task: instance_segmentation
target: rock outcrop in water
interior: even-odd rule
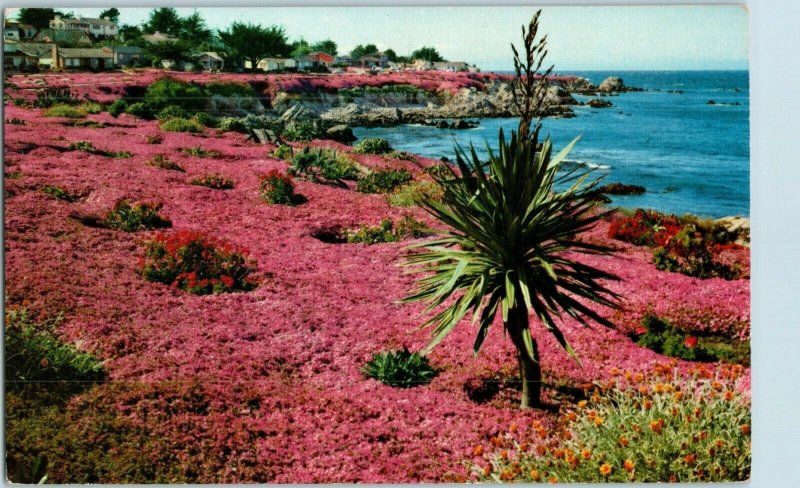
[[[643,89],[634,87],[626,86],[622,78],[618,77],[608,77],[601,83],[597,89],[598,92],[603,93],[615,93],[637,91],[643,91]]]

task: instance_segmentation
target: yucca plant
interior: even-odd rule
[[[541,76],[536,76],[545,55],[546,36],[535,43],[540,11],[523,31],[526,58],[522,61],[514,47],[520,121],[519,128],[507,141],[501,129],[497,154],[489,148],[488,162],[482,162],[472,147],[469,152],[456,148],[457,172],[452,169],[431,175],[444,190],[441,200],[423,199],[421,205],[445,226],[438,239],[412,246],[406,262],[411,272],[424,273],[406,302],[422,300],[428,303],[427,314],[448,303],[421,326],[434,327],[433,338],[422,352],[429,353],[468,313],[479,326],[473,352],[479,351],[499,310],[505,331],[516,348],[522,384],[521,408],[541,405],[542,375],[537,342],[531,333],[529,314],[533,312],[544,329],[552,334],[566,351],[577,360],[576,355],[555,321],[565,314],[588,326],[588,319],[609,327],[611,323],[589,307],[587,301],[615,308],[619,297],[603,285],[602,280],[615,280],[616,276],[574,260],[567,252],[608,254],[611,248],[579,240],[578,235],[592,227],[607,214],[596,209],[597,202],[592,192],[598,180],[587,183],[589,172],[562,172],[560,166],[578,139],[553,156],[549,137],[537,150],[542,115],[546,110],[544,97],[549,69]],[[530,131],[534,117],[539,117]]]

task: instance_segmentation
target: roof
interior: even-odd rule
[[[112,58],[112,51],[101,48],[59,48],[58,51],[59,56],[66,58]]]
[[[198,55],[198,57],[201,57],[206,56],[218,61],[224,61],[222,57],[218,54],[214,52],[203,52]]]
[[[51,54],[54,43],[25,43],[21,42],[17,44],[18,50],[35,57],[40,57]]]
[[[34,38],[35,41],[40,41],[46,38],[55,43],[84,43],[91,44],[91,40],[85,32],[81,31],[76,31],[53,29],[47,28],[49,29],[41,29]]]
[[[177,39],[176,37],[172,36],[156,31],[155,33],[147,35],[142,36],[142,39],[150,43],[154,43],[172,41],[176,41]]]
[[[113,49],[114,52],[120,54],[139,54],[143,53],[143,49],[137,46],[114,46]]]
[[[109,26],[117,26],[114,22],[106,19],[90,18],[83,17],[71,18],[66,18],[58,16],[52,20],[59,20],[69,24],[76,24],[85,23],[102,25]]]

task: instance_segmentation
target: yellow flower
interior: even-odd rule
[[[584,449],[581,454],[583,458],[583,459],[587,460],[591,458],[591,451],[587,449]]]
[[[603,476],[608,476],[611,474],[612,470],[612,466],[606,463],[605,463],[600,466],[599,471]]]
[[[532,469],[530,472],[531,479],[534,481],[538,481],[540,480],[540,476],[539,472],[535,469]]]
[[[624,462],[624,469],[629,472],[633,471],[633,470],[635,466],[633,461],[629,459],[626,459]]]
[[[594,418],[594,422],[596,426],[599,426],[603,424],[604,422],[604,418],[599,416],[597,416]]]
[[[582,400],[577,403],[579,404],[577,404],[579,408],[584,408],[587,404],[588,402],[586,400]]]

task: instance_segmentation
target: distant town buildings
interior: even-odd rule
[[[74,18],[63,18],[57,15],[49,24],[51,29],[67,31],[81,31],[96,37],[101,37],[116,38],[119,34],[119,26],[108,18],[99,19],[78,17]]]

